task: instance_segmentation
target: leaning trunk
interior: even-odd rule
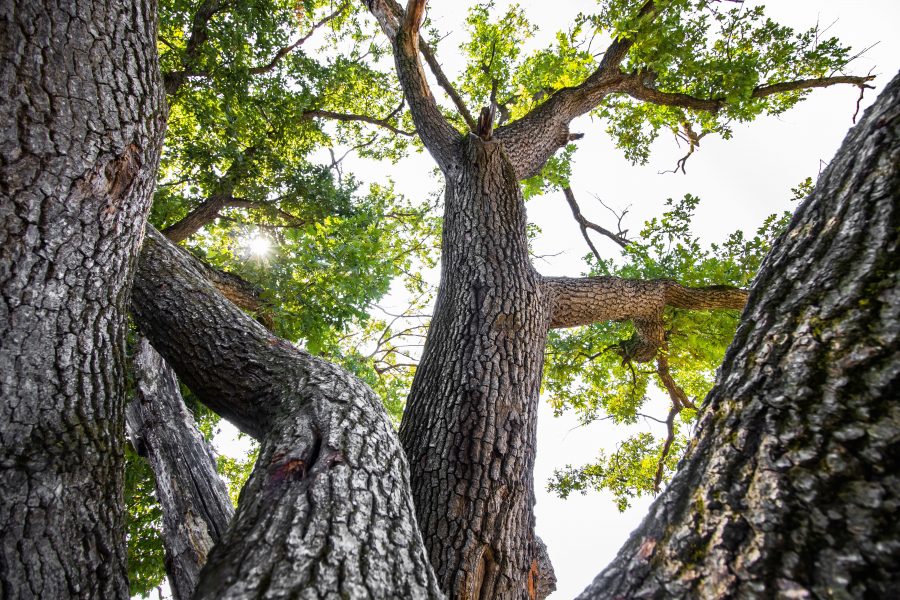
[[[441,283],[431,327],[399,432],[410,464],[417,515],[429,554],[441,585],[451,598],[492,599],[536,597],[539,557],[539,547],[534,537],[533,472],[537,409],[544,346],[549,325],[549,308],[542,292],[540,278],[530,264],[526,234],[526,213],[517,178],[500,144],[471,135],[461,142],[460,170],[447,177]]]
[[[415,520],[405,457],[381,401],[372,391],[346,371],[302,351],[276,337],[221,296],[203,276],[194,259],[150,229],[142,251],[132,301],[136,323],[181,378],[206,405],[261,442],[258,461],[241,495],[237,512],[221,542],[215,545],[200,576],[195,598],[303,597],[440,598]]]
[[[0,596],[7,598],[128,598],[123,506],[124,382],[125,301],[153,188],[164,123],[164,104],[156,59],[156,11],[154,2],[112,1],[81,2],[76,9],[67,3],[0,1],[0,396]]]
[[[896,517],[900,504],[900,406],[897,402],[900,372],[900,76],[893,81],[848,138],[763,265],[715,387],[702,407],[699,432],[673,481],[609,567],[585,591],[580,598],[710,598],[743,597],[824,598],[889,598],[900,590],[900,522]]]
[[[223,537],[234,512],[224,481],[218,476],[212,452],[183,401],[174,372],[145,338],[141,338],[133,361],[135,377],[135,398],[126,406],[126,419],[129,436],[138,453],[148,461],[154,473],[156,494],[162,508],[166,572],[175,600],[188,600],[193,596],[200,572],[212,547]]]

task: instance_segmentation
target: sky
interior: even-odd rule
[[[689,193],[702,198],[696,214],[695,229],[706,243],[720,241],[737,228],[753,232],[769,214],[795,208],[790,190],[807,177],[815,178],[836,151],[852,122],[858,95],[856,87],[840,86],[816,91],[805,101],[784,115],[736,127],[731,141],[705,137],[699,150],[688,160],[686,174],[663,174],[685,153],[671,137],[661,136],[647,166],[633,166],[614,148],[601,123],[583,117],[572,124],[571,131],[586,134],[578,144],[571,184],[586,217],[602,225],[615,226],[593,195],[617,209],[630,208],[625,226],[636,232],[646,219],[660,215],[665,200]],[[646,512],[651,498],[638,501],[625,513],[618,512],[609,494],[602,493],[576,494],[563,501],[544,490],[554,468],[591,462],[600,449],[612,450],[629,432],[600,422],[578,429],[574,416],[555,418],[546,402],[542,402],[539,415],[537,460],[535,470],[537,532],[548,546],[558,580],[554,600],[571,598],[580,593],[613,556]],[[868,90],[861,106],[868,106],[900,67],[900,3],[895,0],[792,0],[769,2],[767,14],[779,22],[803,29],[818,23],[831,26],[828,32],[858,50],[878,43],[848,69],[853,74],[875,73],[875,90]],[[585,269],[582,259],[588,250],[560,192],[528,201],[529,219],[543,231],[534,244],[537,269],[544,275],[579,276]],[[398,192],[425,201],[440,183],[430,175],[435,165],[427,152],[406,158],[394,166],[347,158],[344,172],[353,172],[361,181],[384,182],[386,174],[394,180]],[[532,22],[541,28],[530,44],[542,47],[558,29],[566,29],[579,11],[591,11],[597,4],[588,0],[520,1]],[[440,30],[451,34],[440,43],[438,55],[451,78],[463,69],[456,50],[462,38],[467,1],[430,1],[429,15]],[[595,237],[599,251],[613,257],[619,253],[613,243]],[[396,295],[380,303],[386,308],[404,308],[403,298]],[[241,446],[221,441],[219,448],[232,453]],[[654,400],[658,414],[667,411],[664,400]],[[498,12],[510,3],[497,0]],[[638,427],[652,430],[652,423]]]

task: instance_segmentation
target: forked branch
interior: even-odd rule
[[[621,233],[617,234],[590,221],[583,215],[570,186],[565,186],[563,189],[564,195],[575,219],[579,226],[583,237],[594,255],[598,261],[603,260],[600,254],[597,250],[589,236],[588,228],[608,238],[623,248],[626,248],[630,242]]]

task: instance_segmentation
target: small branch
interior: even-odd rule
[[[587,229],[589,228],[605,236],[625,249],[630,242],[626,239],[586,219],[583,215],[578,205],[570,185],[563,188],[564,195],[569,205],[573,215],[579,226],[585,240],[598,261],[602,260],[601,256],[593,244],[589,236]]]
[[[209,34],[208,27],[209,22],[215,14],[226,9],[230,3],[226,0],[205,0],[200,6],[194,16],[191,26],[191,33],[181,57],[182,70],[163,74],[163,80],[166,93],[170,95],[175,93],[190,76],[205,74],[195,71],[196,63],[200,55],[200,49],[207,39]]]
[[[438,83],[452,101],[458,113],[466,123],[470,131],[476,131],[476,122],[461,97],[445,74],[442,68],[429,44],[421,40],[419,46],[419,50],[432,73]]]
[[[695,404],[689,400],[682,388],[672,378],[669,367],[666,347],[664,351],[659,353],[657,357],[657,373],[672,401],[672,406],[665,423],[667,427],[667,436],[659,460],[654,482],[654,492],[659,493],[665,466],[665,462],[674,441],[674,418],[685,408],[696,410]]]
[[[307,118],[323,118],[345,122],[357,121],[379,126],[389,130],[396,134],[411,137],[416,133],[403,130],[389,123],[389,119],[396,114],[396,110],[392,112],[389,116],[383,119],[376,118],[365,115],[350,114],[320,109],[313,109],[304,111],[303,116]]]
[[[646,73],[638,72],[626,77],[618,91],[626,93],[636,99],[658,105],[676,107],[715,114],[725,106],[727,100],[723,97],[705,99],[681,93],[665,92],[646,85],[645,80]],[[849,84],[860,86],[875,78],[872,74],[865,76],[842,76],[815,78],[758,86],[752,91],[751,98],[761,98],[776,94],[818,88],[823,88],[843,84]]]
[[[309,32],[291,45],[281,48],[267,64],[257,67],[251,68],[248,72],[252,75],[257,75],[266,73],[272,71],[285,56],[303,44],[320,28],[343,13],[349,6],[349,2],[344,2],[339,8],[313,25]]]

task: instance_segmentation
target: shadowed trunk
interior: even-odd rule
[[[702,406],[699,431],[675,477],[615,559],[581,595],[582,599],[773,597],[796,598],[889,598],[900,589],[900,526],[896,516],[900,506],[900,407],[896,401],[900,378],[900,81],[896,77],[850,135],[761,267],[739,329],[724,361],[717,384]]]
[[[218,476],[211,450],[197,428],[193,417],[184,404],[174,372],[144,338],[140,339],[134,361],[136,396],[125,409],[129,436],[138,453],[147,459],[154,473],[157,497],[162,507],[166,571],[174,597],[179,600],[192,598],[202,568],[213,545],[222,538],[234,512],[224,481]]]
[[[0,378],[0,595],[4,598],[128,598],[123,506],[124,382],[125,302],[153,189],[165,114],[156,55],[156,2],[98,1],[79,4],[0,1]]]
[[[200,577],[195,598],[289,597],[303,593],[316,597],[441,598],[427,559],[414,515],[405,457],[380,400],[371,390],[342,369],[306,353],[276,337],[221,296],[204,278],[194,259],[172,245],[154,230],[148,230],[134,286],[133,311],[139,327],[203,402],[262,443],[258,461],[242,495],[236,515],[221,542],[215,546]]]

